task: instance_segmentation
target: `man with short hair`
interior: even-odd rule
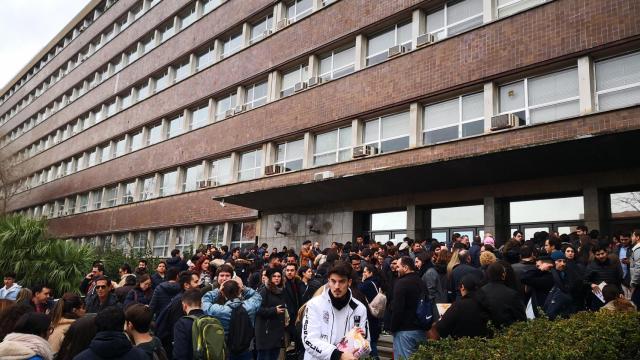
[[[362,260],[360,256],[356,254],[350,257],[350,262],[353,269],[355,280],[356,284],[359,284],[362,280],[363,269],[362,266]]]
[[[567,270],[567,261],[564,253],[560,250],[554,250],[551,254],[551,259],[554,263],[551,273],[553,278],[554,284],[544,304],[544,310],[547,316],[552,320],[559,316],[567,317],[576,312],[577,309],[573,294],[578,290],[581,285],[577,276],[579,274],[574,274]]]
[[[488,312],[493,325],[500,329],[500,328],[508,326],[517,321],[525,321],[526,317],[525,306],[521,296],[517,291],[509,287],[504,283],[507,275],[507,270],[501,262],[496,262],[488,266],[486,273],[489,282],[478,291],[476,298],[482,307]]]
[[[119,306],[117,298],[112,292],[111,280],[104,276],[100,276],[95,279],[95,292],[87,297],[85,301],[87,313],[97,313],[106,308],[112,306]]]
[[[484,277],[481,270],[472,266],[471,265],[471,258],[469,250],[460,250],[458,254],[460,263],[453,268],[451,275],[450,289],[455,289],[455,301],[459,300],[462,296],[459,289],[460,287],[460,282],[463,277],[468,274],[472,274],[476,276],[481,279]]]
[[[304,287],[304,283],[297,276],[297,263],[291,263],[286,265],[284,273],[285,274],[284,293],[286,308],[292,318],[296,316],[301,305],[301,291]],[[290,335],[290,340],[296,341],[296,350],[301,351],[301,344],[296,340],[298,337],[295,327],[295,321],[290,321],[289,326],[286,328]]]
[[[128,307],[125,313],[125,331],[136,347],[143,350],[148,355],[149,359],[166,359],[167,357],[161,342],[160,339],[150,334],[150,328],[153,317],[153,313],[149,307],[139,303],[135,303]]]
[[[420,328],[416,320],[416,312],[420,296],[426,291],[424,283],[416,272],[415,262],[409,256],[404,256],[399,259],[397,264],[398,278],[395,283],[393,289],[393,296],[391,306],[391,320],[390,329],[393,333],[393,347],[394,355],[401,359],[408,359],[417,349],[419,343],[426,340],[425,333],[425,329]]]
[[[640,229],[637,229],[632,232],[631,236],[632,246],[630,258],[630,288],[632,295],[631,299],[638,309],[640,306]]]
[[[35,312],[40,313],[47,314],[51,308],[51,305],[49,301],[51,296],[51,288],[44,284],[38,284],[31,289],[33,295],[30,304],[34,309]]]
[[[511,238],[521,243],[523,242],[523,233],[519,230],[515,230],[512,235],[513,237]]]
[[[585,235],[589,235],[588,227],[584,225],[578,225],[576,228],[576,235],[579,237]]]
[[[171,252],[171,258],[166,261],[167,266],[169,269],[172,268],[177,268],[179,272],[188,270],[188,266],[186,262],[182,257],[179,249],[173,249]]]
[[[548,237],[545,241],[544,245],[544,249],[547,254],[548,255],[549,255],[555,250],[561,250],[561,243],[559,238],[555,237]]]
[[[311,267],[313,266],[313,262],[316,256],[312,250],[311,248],[313,243],[309,240],[305,240],[302,245],[300,255],[300,266],[304,266]]]
[[[187,315],[180,318],[175,324],[173,328],[174,339],[173,344],[173,360],[189,360],[193,359],[192,327],[194,320],[191,316],[199,318],[206,315],[201,308],[201,292],[197,289],[189,289],[182,294],[181,301],[181,312]]]
[[[80,291],[87,296],[93,294],[95,290],[95,279],[101,276],[104,276],[105,269],[103,264],[97,263],[99,264],[94,264],[90,273],[86,275],[82,282],[80,286]]]
[[[592,311],[596,311],[605,304],[594,294],[600,294],[601,292],[599,284],[603,283],[616,285],[619,290],[621,288],[623,276],[622,269],[618,263],[613,263],[609,257],[608,250],[605,244],[599,244],[593,249],[594,259],[587,267],[585,273],[585,284],[591,287],[592,292],[589,296],[589,306]]]
[[[180,291],[180,286],[177,282],[179,270],[175,267],[171,267],[167,272],[167,281],[159,284],[154,291],[149,305],[153,311],[155,316],[158,316],[163,309],[170,303],[172,298]]]
[[[90,344],[88,348],[77,355],[74,360],[116,359],[123,360],[148,360],[149,358],[143,350],[133,346],[123,331],[125,323],[125,315],[122,309],[114,306],[103,308],[96,316],[94,321],[97,332]]]
[[[151,276],[152,284],[152,288],[155,290],[156,287],[160,284],[166,281],[167,281],[167,269],[166,262],[164,261],[160,261],[157,266],[156,268],[156,272]]]
[[[138,276],[149,273],[148,272],[148,269],[147,260],[143,259],[139,259],[138,264],[138,266],[135,271],[135,275]]]
[[[353,297],[350,288],[352,283],[350,266],[343,262],[337,262],[328,272],[328,282],[322,295],[312,298],[307,304],[302,323],[302,340],[305,352],[303,356],[305,360],[319,359],[324,360],[351,360],[357,358],[353,353],[343,352],[337,349],[337,345],[348,332],[356,327],[366,340],[370,340],[367,317],[367,308],[359,301]]]
[[[15,282],[16,278],[16,274],[13,272],[8,272],[4,274],[4,286],[0,290],[0,299],[3,299],[15,301],[19,292],[22,287]]]

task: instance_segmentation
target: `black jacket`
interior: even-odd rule
[[[286,279],[284,289],[284,297],[287,308],[290,315],[294,320],[296,316],[299,309],[302,304],[300,296],[300,290],[305,286],[300,279],[296,277],[294,280],[290,280]],[[293,325],[293,322],[290,322],[290,325]]]
[[[435,325],[440,337],[445,338],[450,336],[454,338],[469,337],[480,337],[488,335],[487,322],[488,324],[488,315],[482,309],[478,302],[471,296],[468,295],[453,303],[449,309],[445,312],[440,320]]]
[[[154,289],[159,285],[164,282],[168,281],[166,278],[166,274],[165,277],[163,277],[159,274],[158,273],[154,273],[151,277],[152,283],[152,288]]]
[[[153,295],[149,304],[149,305],[157,317],[161,311],[168,305],[173,297],[180,291],[180,287],[179,283],[175,282],[164,282],[159,285],[154,291]]]
[[[314,294],[322,285],[319,280],[315,279],[311,279],[306,285],[302,281],[302,285],[300,289],[299,288],[301,304],[304,304],[312,298]]]
[[[416,321],[416,311],[419,298],[422,292],[426,290],[424,284],[416,272],[411,272],[397,279],[394,286],[393,293],[393,297],[391,307],[391,318],[390,329],[392,332],[412,330],[421,330]]]
[[[130,360],[149,360],[148,356],[143,350],[133,347],[130,341],[122,331],[103,331],[97,333],[87,349],[83,351],[74,358],[74,360],[88,360],[107,359]]]
[[[465,275],[470,274],[476,275],[479,280],[483,279],[483,273],[481,270],[470,265],[461,263],[454,267],[451,273],[451,280],[450,284],[449,289],[455,296],[456,301],[461,298],[459,287],[460,287],[460,282]]]
[[[186,262],[180,257],[176,256],[168,259],[166,261],[167,266],[167,270],[170,268],[177,268],[179,271],[183,271],[188,270],[188,266]]]
[[[533,298],[533,304],[534,310],[539,307],[543,306],[549,292],[554,284],[554,280],[550,271],[542,271],[536,268],[523,272],[521,279],[522,284],[526,286],[526,293],[522,300],[528,302],[529,298]]]
[[[501,282],[490,281],[479,290],[476,295],[477,300],[484,310],[488,312],[491,322],[498,328],[508,326],[517,321],[526,321],[526,316],[525,307],[521,295]]]
[[[124,302],[124,307],[125,309],[130,305],[138,303],[145,305],[149,305],[153,294],[153,291],[149,288],[147,292],[143,292],[139,287],[135,287],[127,293]]]
[[[262,298],[262,303],[256,314],[255,329],[255,345],[257,350],[265,350],[279,348],[283,345],[285,329],[284,322],[284,314],[277,314],[276,306],[280,305],[284,306],[285,302],[284,291],[277,293],[263,287],[259,292]],[[295,321],[295,315],[290,315],[292,320]]]
[[[602,264],[596,260],[593,260],[587,267],[584,282],[585,280],[586,285],[599,284],[604,281],[608,284],[615,284],[620,290],[623,279],[623,274],[621,266],[619,263],[613,263],[608,257]]]
[[[193,323],[193,319],[186,317],[181,317],[176,323],[173,330],[174,335],[173,350],[173,360],[189,360],[193,359],[192,327]],[[205,315],[204,311],[200,309],[195,309],[188,313],[190,315],[194,315],[200,317]]]
[[[109,306],[122,306],[118,303],[117,298],[113,293],[109,293],[109,294],[105,302],[101,304],[97,293],[92,293],[94,294],[88,296],[85,301],[86,307],[86,313],[97,313],[102,310]]]

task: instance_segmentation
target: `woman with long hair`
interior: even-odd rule
[[[258,291],[262,297],[262,303],[257,312],[255,326],[255,343],[258,360],[278,360],[280,349],[284,346],[285,326],[287,312],[284,295],[284,281],[281,268],[273,268],[268,270],[267,274],[268,278],[268,285]]]
[[[60,347],[60,349],[56,356],[56,360],[71,360],[81,352],[88,348],[90,344],[97,332],[95,324],[95,314],[87,314],[87,315],[77,320],[71,325],[67,331]]]
[[[125,309],[131,305],[137,303],[145,305],[149,305],[153,294],[152,286],[153,282],[151,278],[148,274],[143,274],[137,277],[137,283],[135,287],[129,291],[124,302],[124,307]]]
[[[380,274],[380,271],[372,264],[366,264],[363,270],[362,282],[357,285],[359,291],[366,297],[367,303],[370,303],[384,287],[383,278]],[[371,342],[370,341],[371,351],[370,356],[376,360],[378,357],[377,344],[382,328],[381,318],[375,317],[367,307],[367,316],[369,325]]]
[[[41,313],[30,312],[21,316],[15,325],[14,331],[6,335],[2,343],[0,343],[0,359],[9,359],[20,360],[24,359],[53,360],[53,353],[49,344],[46,340],[49,334],[50,324],[49,316]]]
[[[58,353],[66,333],[71,325],[79,318],[85,315],[86,311],[84,303],[80,297],[73,293],[65,293],[56,303],[53,309],[51,319],[51,327],[53,330],[48,339],[50,345],[54,354]]]
[[[418,273],[419,277],[421,277],[425,274],[428,269],[429,268],[433,266],[432,261],[431,263],[432,253],[429,251],[423,251],[417,254],[416,253],[415,262],[416,268],[418,269]]]
[[[34,311],[32,307],[26,303],[15,302],[17,303],[4,308],[0,313],[0,341],[2,341],[7,334],[13,332],[16,323],[20,317],[26,313]]]
[[[203,288],[212,284],[213,278],[211,270],[211,260],[206,256],[202,256],[197,262],[195,267],[195,271],[199,276],[199,288]]]
[[[450,262],[451,254],[446,248],[442,248],[439,252],[435,253],[433,257],[433,267],[429,268],[422,277],[422,279],[425,284],[431,298],[434,303],[446,303],[448,299],[448,284],[447,267]]]

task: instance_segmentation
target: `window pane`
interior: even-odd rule
[[[470,206],[465,206],[441,208],[435,208],[431,210],[431,227],[435,228],[463,226],[480,225],[484,224],[484,205],[472,205]]]
[[[603,61],[597,62],[595,74],[596,78],[596,87],[598,91],[609,89],[632,84],[640,83],[640,53],[636,53]]]
[[[444,9],[442,9],[438,11],[427,15],[427,33],[431,33],[444,27],[445,23],[444,22]]]
[[[409,113],[403,113],[387,116],[382,118],[382,139],[386,139],[399,136],[408,135],[409,133]]]
[[[154,197],[155,186],[156,182],[154,176],[143,179],[142,183],[141,200],[145,200],[150,199]]]
[[[162,140],[162,128],[161,124],[156,124],[158,125],[152,126],[149,130],[149,134],[148,143],[149,145],[154,144]]]
[[[140,149],[142,146],[142,133],[141,131],[136,133],[131,136],[131,151],[134,151]]]
[[[599,110],[606,110],[624,107],[640,103],[640,85],[639,87],[629,88],[628,89],[610,92],[603,94],[598,94],[598,106]]]
[[[499,99],[500,101],[500,112],[507,112],[524,108],[525,104],[524,91],[524,81],[520,81],[515,83],[507,85],[501,86],[500,89]]]
[[[457,98],[452,100],[428,106],[425,109],[425,118],[424,116],[425,129],[431,129],[449,125],[457,124],[459,121],[459,101]]]
[[[424,141],[425,144],[433,144],[446,141],[457,139],[459,135],[458,127],[457,125],[451,127],[443,128],[436,130],[427,131],[425,134]]]
[[[345,66],[353,64],[355,61],[355,47],[351,47],[334,54],[334,68],[337,69],[341,68]]]
[[[167,196],[172,195],[176,193],[177,171],[166,173],[162,175],[160,192],[160,196]]]
[[[375,213],[371,215],[371,231],[392,230],[399,230],[406,229],[407,225],[407,211],[399,211],[397,212]]]
[[[514,201],[510,202],[510,223],[525,223],[547,221],[574,220],[579,220],[584,218],[584,201],[581,195],[576,197],[556,198],[550,199],[523,201]]]
[[[397,42],[393,45],[400,45],[404,44],[405,46],[410,45],[412,34],[412,25],[410,21],[409,23],[403,24],[405,25],[398,26],[397,33]]]
[[[196,109],[192,109],[191,117],[191,121],[190,128],[193,129],[198,128],[205,125],[208,121],[208,106],[204,106]]]
[[[171,138],[178,135],[182,132],[183,121],[183,117],[179,115],[179,117],[173,119],[169,121],[168,131],[167,138]]]
[[[338,130],[327,133],[321,134],[316,135],[316,140],[315,144],[316,148],[316,153],[323,153],[329,151],[335,150],[337,147],[337,134]]]
[[[364,123],[364,143],[368,143],[373,142],[379,140],[379,120],[378,119]]]
[[[386,51],[391,47],[395,45],[395,33],[394,29],[390,29],[390,30],[375,36],[369,39],[368,44],[367,53],[367,57],[381,52]]]
[[[471,122],[463,124],[462,125],[462,136],[464,137],[481,134],[484,133],[484,120],[480,120],[478,121]]]
[[[465,121],[477,118],[482,118],[484,115],[484,98],[483,93],[479,93],[462,97],[462,121]]]
[[[185,176],[185,182],[183,185],[183,191],[191,191],[196,190],[197,181],[202,180],[203,176],[203,167],[200,163],[200,165],[190,167],[186,169]]]
[[[209,179],[214,182],[211,186],[216,186],[224,184],[231,182],[232,176],[231,159],[229,157],[224,158],[212,161],[210,174]]]
[[[614,193],[610,194],[610,201],[612,218],[623,218],[640,217],[640,192],[634,192]]]
[[[530,110],[530,122],[533,124],[542,122],[551,121],[563,118],[574,116],[579,114],[579,100],[568,102],[547,106]]]
[[[466,0],[454,4],[447,7],[447,24],[453,24],[460,21],[478,14],[482,14],[483,8],[482,4],[483,0]]]
[[[530,79],[528,83],[529,106],[533,106],[568,98],[578,96],[578,82],[577,69],[571,69],[551,74]]]
[[[126,139],[124,138],[121,139],[116,141],[116,147],[115,156],[118,157],[124,155],[126,152]]]

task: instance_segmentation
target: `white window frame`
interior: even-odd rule
[[[296,171],[301,170],[304,168],[302,165],[304,157],[304,139],[295,139],[297,140],[287,141],[276,145],[276,158],[278,153],[278,149],[282,146],[284,147],[283,158],[279,160],[277,158],[274,164],[282,166],[283,171]],[[299,157],[293,158],[289,158],[289,145],[296,142],[300,142],[302,146],[301,145],[302,152]],[[287,165],[293,162],[298,162],[299,161],[301,165],[299,169],[288,169]]]
[[[332,50],[329,55],[320,60],[320,63],[324,59],[331,57],[331,69],[328,71],[317,75],[325,80],[332,80],[353,73],[355,70],[355,45],[347,47],[345,47],[336,50]],[[354,57],[352,58],[352,62],[339,68],[335,68],[335,54],[350,50],[350,49],[354,49]],[[353,67],[352,71],[344,74],[338,77],[335,77],[335,73],[346,69],[350,67]]]
[[[405,135],[396,136],[388,138],[382,138],[382,120],[389,117],[401,114],[407,114],[407,117],[410,116],[408,112],[396,112],[398,113],[389,114],[365,121],[362,134],[363,145],[377,145],[375,146],[378,150],[378,153],[382,153],[382,142],[399,139],[407,137],[410,137],[410,131]],[[364,142],[365,138],[365,134],[364,127],[368,123],[370,123],[374,121],[378,122],[378,129],[377,140],[375,141]],[[391,152],[404,150],[404,149],[399,150],[395,150]],[[405,149],[409,149],[410,145],[409,146]]]
[[[308,9],[298,13],[298,5],[301,1],[305,1],[303,0],[294,0],[290,5],[286,7],[286,15],[289,22],[296,22],[309,15],[313,12],[313,3],[311,0],[311,5]],[[293,7],[293,11],[294,15],[290,19],[289,14],[289,9],[291,8]]]
[[[241,153],[239,157],[238,174],[238,181],[250,180],[258,178],[262,175],[262,166],[263,168],[262,159],[262,149],[257,149],[248,151]],[[242,156],[250,153],[254,153],[254,162],[251,167],[242,168],[243,163],[242,160]],[[244,178],[241,176],[245,173],[253,173],[252,177]]]
[[[140,184],[140,200],[142,201],[151,199],[155,198],[156,177],[152,175],[153,176],[146,177],[141,179]],[[150,189],[146,189],[146,184],[148,180],[150,183]]]
[[[171,118],[167,120],[167,126],[166,130],[165,139],[169,139],[180,135],[185,132],[184,125],[184,114],[182,113],[178,115]],[[175,121],[179,124],[179,128],[176,133],[172,135],[171,124]]]
[[[217,247],[223,245],[224,245],[224,224],[211,224],[203,227],[202,236],[200,240],[200,245],[208,245],[210,244]],[[207,236],[208,232],[209,233],[213,231],[215,232],[215,237],[214,241],[208,241],[211,240]]]
[[[423,109],[423,130],[422,135],[423,143],[427,146],[425,139],[427,132],[435,131],[443,129],[452,127],[455,125],[458,129],[458,135],[456,139],[446,140],[451,141],[463,138],[463,125],[468,123],[475,122],[480,120],[484,120],[484,116],[482,116],[468,120],[463,120],[463,98],[476,95],[483,94],[483,92],[477,92],[475,93],[465,94],[457,97],[442,101],[425,105]],[[450,101],[455,99],[458,103],[458,120],[456,123],[452,123],[432,128],[427,128],[427,124],[429,123],[429,119],[426,115],[427,107]]]
[[[242,32],[231,33],[225,37],[222,46],[222,54],[223,58],[228,57],[242,49],[243,45]],[[238,45],[232,48],[231,45],[234,41],[238,41]]]
[[[115,189],[113,196],[113,197],[105,199],[106,204],[105,208],[109,208],[114,207],[118,205],[118,193],[119,193],[118,189],[119,185],[113,185],[113,186],[105,188],[104,195],[105,197],[109,196],[110,191]]]
[[[228,110],[233,110],[237,104],[237,94],[238,93],[234,92],[233,93],[218,99],[216,102],[216,121],[224,120],[227,109]],[[221,107],[220,105],[223,101],[227,101],[225,100],[229,100],[229,107],[221,111]]]
[[[185,254],[186,250],[195,249],[196,241],[196,237],[195,235],[196,231],[195,227],[183,227],[178,229],[177,234],[175,248],[179,250],[181,254]]]
[[[316,152],[316,149],[314,148],[313,160],[314,166],[321,166],[333,164],[341,162],[340,157],[340,153],[346,151],[350,152],[353,147],[353,143],[346,146],[340,147],[340,132],[345,130],[343,129],[350,129],[349,131],[351,134],[353,130],[351,126],[346,126],[323,133],[317,134],[315,135],[316,139],[315,144],[317,144],[317,136],[322,135],[333,132],[335,132],[336,140],[336,148],[329,151],[321,152]],[[318,164],[316,159],[319,157],[331,154],[335,155],[334,162],[327,164]],[[341,160],[344,161],[349,161],[347,160]],[[351,158],[351,154],[349,157]]]
[[[153,256],[165,257],[168,255],[169,243],[170,229],[164,229],[162,230],[158,230],[154,232],[153,252]],[[159,244],[159,240],[163,239],[163,244]]]
[[[619,56],[612,57],[604,59],[598,61],[593,63],[594,79],[595,97],[595,101],[596,109],[600,110],[600,106],[599,101],[600,95],[622,91],[631,89],[636,88],[640,88],[640,81],[638,82],[626,85],[614,87],[614,88],[603,90],[599,90],[595,74],[596,72],[596,64],[600,62],[605,62],[611,60],[615,60],[620,59],[625,57],[629,57],[638,56],[640,59],[640,52],[634,52],[632,53],[626,54]]]
[[[204,126],[209,123],[209,108],[208,104],[207,104],[189,109],[189,130],[193,130]],[[199,112],[199,111],[203,111],[205,114],[205,118],[199,122],[195,122],[195,114]]]
[[[401,46],[406,46],[407,44],[411,45],[412,41],[411,39],[402,43],[398,43],[398,28],[412,23],[410,19],[409,21],[405,21],[394,24],[392,28],[390,27],[383,31],[381,31],[369,37],[369,39],[374,38],[381,35],[391,31],[395,32],[394,33],[394,46],[403,45]],[[369,64],[370,59],[371,59],[382,54],[388,54],[388,48],[374,54],[367,54],[365,59],[367,66],[375,65],[381,62],[377,62],[374,64]]]
[[[159,196],[161,197],[170,196],[174,195],[178,193],[176,187],[178,180],[178,171],[176,170],[172,170],[174,171],[169,171],[161,174]],[[170,193],[166,183],[165,179],[166,175],[174,174],[171,176],[175,176],[175,180],[174,180],[172,185],[174,189],[170,189]]]
[[[266,104],[267,100],[268,86],[268,81],[265,80],[251,85],[247,86],[245,91],[246,95],[245,97],[246,101],[245,103],[247,110],[255,108]],[[259,98],[255,98],[255,88],[261,85],[265,85],[267,90],[263,96]]]
[[[217,159],[211,161],[209,174],[207,179],[212,181],[213,186],[216,186],[231,183],[233,176],[233,171],[231,161],[231,156]],[[227,162],[228,169],[226,178],[223,177],[221,173],[216,170],[221,168],[220,164],[224,163],[222,162]]]
[[[443,27],[430,31],[429,33],[434,35],[439,32],[444,30],[444,34],[441,40],[445,39],[452,35],[449,34],[449,29],[458,25],[462,24],[471,20],[479,17],[481,20],[483,17],[483,10],[478,14],[463,19],[451,24],[448,24],[448,9],[449,5],[446,1],[443,6],[443,23],[444,23]],[[441,10],[438,10],[430,13],[435,13]],[[480,26],[483,23],[481,22]],[[484,4],[483,7],[484,9]]]
[[[184,173],[183,180],[181,186],[182,192],[185,192],[198,190],[197,183],[202,180],[204,176],[204,166],[201,164],[197,164],[184,169]],[[190,185],[188,175],[190,170],[196,171],[195,177],[194,181]]]
[[[308,71],[308,65],[302,64],[291,68],[287,71],[283,72],[282,77],[282,88],[280,92],[281,97],[291,96],[294,92],[295,84],[307,81],[309,76]],[[293,73],[298,73],[298,81],[294,83],[294,86],[286,88],[284,88],[284,79],[285,75]]]
[[[259,21],[253,23],[251,27],[250,44],[257,42],[265,37],[264,32],[268,30],[273,30],[273,16],[274,15],[270,14],[264,17]],[[258,25],[262,25],[264,22],[265,29],[263,30],[259,33],[254,35],[254,31]]]
[[[124,183],[122,184],[123,194],[121,194],[120,204],[126,204],[133,203],[135,200],[135,190],[136,182],[134,181],[129,181],[131,182]]]

